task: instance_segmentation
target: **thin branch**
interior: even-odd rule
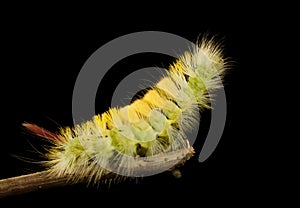
[[[57,187],[62,186],[69,184],[69,177],[63,176],[54,178],[53,176],[51,177],[50,171],[46,170],[44,171],[38,172],[30,174],[18,176],[0,180],[0,198],[18,195],[36,191],[43,190],[53,187]],[[153,160],[141,157],[136,159],[133,169],[150,169],[165,166],[169,164],[177,164],[172,168],[168,170],[175,171],[173,176],[177,177],[178,173],[177,167],[183,165],[185,161],[193,155],[194,151],[192,147],[188,148],[190,149],[186,149],[175,151],[161,155]],[[112,179],[116,177],[116,174],[112,173],[103,176],[101,179],[102,180]]]
[[[66,184],[67,182],[67,178],[65,177],[57,178],[53,178],[49,177],[49,171],[41,171],[43,172],[38,172],[30,174],[18,176],[0,180],[0,198],[7,197],[12,195],[16,195],[23,194],[29,192],[45,189],[56,186],[61,186]]]

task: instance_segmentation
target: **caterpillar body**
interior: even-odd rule
[[[142,172],[150,168],[157,169],[165,165],[167,160],[160,161],[165,154],[175,155],[180,152],[178,162],[187,159],[193,155],[194,151],[184,133],[193,128],[197,123],[195,116],[196,111],[202,110],[210,107],[211,92],[222,86],[221,81],[227,68],[227,62],[223,57],[221,45],[212,40],[204,38],[183,54],[170,66],[166,75],[160,80],[139,99],[137,99],[128,106],[111,108],[102,114],[96,115],[89,121],[70,127],[61,128],[59,132],[55,133],[50,132],[34,124],[24,123],[25,127],[39,136],[49,139],[52,144],[47,151],[46,156],[47,160],[43,162],[51,172],[52,177],[69,176],[72,181],[88,180],[90,182],[98,182],[102,176],[116,169],[118,174],[128,176],[143,175]],[[150,159],[159,161],[153,166],[149,167],[139,164],[137,158]]]

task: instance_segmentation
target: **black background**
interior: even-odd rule
[[[118,25],[107,29],[101,24],[88,24],[67,19],[59,20],[20,17],[17,21],[9,22],[4,42],[8,47],[4,60],[4,68],[5,74],[1,75],[4,108],[2,108],[1,165],[0,177],[5,178],[42,170],[38,165],[17,159],[13,155],[39,159],[36,153],[32,153],[31,143],[37,147],[43,142],[25,132],[21,125],[25,121],[36,123],[53,131],[57,130],[58,126],[72,126],[72,96],[74,84],[81,68],[90,55],[104,44],[116,38],[133,32],[153,30],[173,33],[194,42],[198,35],[207,32],[224,37],[224,54],[236,63],[225,77],[225,87],[228,109],[227,121],[223,135],[214,153],[204,163],[199,163],[197,159],[209,125],[209,111],[204,112],[198,138],[195,145],[196,156],[187,162],[181,169],[183,176],[176,180],[171,174],[165,173],[138,180],[126,181],[109,186],[105,184],[99,188],[78,185],[55,188],[8,198],[3,200],[12,204],[33,205],[41,206],[37,199],[41,199],[46,204],[59,206],[60,204],[75,205],[80,202],[111,205],[120,204],[132,206],[143,206],[148,204],[169,206],[183,201],[187,206],[192,204],[199,206],[204,203],[213,205],[220,202],[224,204],[255,204],[262,200],[267,202],[280,192],[282,183],[275,177],[277,169],[282,169],[281,157],[277,154],[279,150],[273,148],[275,140],[271,133],[277,126],[269,128],[267,124],[271,114],[268,102],[275,92],[279,92],[276,85],[266,84],[266,80],[271,79],[276,72],[273,66],[280,64],[280,60],[276,61],[271,53],[278,45],[278,31],[282,30],[278,23],[278,19],[266,16],[257,19],[247,18],[238,13],[231,13],[231,17],[217,18],[213,21],[199,21],[187,29],[169,28],[168,23],[158,25],[146,23],[133,27],[126,26],[126,31]],[[147,54],[134,57],[121,65],[122,71],[128,67],[143,67],[170,63],[172,59],[162,56]],[[114,87],[114,81],[107,78],[105,85],[107,91],[98,93],[96,103],[98,113],[109,107],[110,91]]]

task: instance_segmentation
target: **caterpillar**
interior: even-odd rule
[[[183,163],[194,155],[194,150],[185,135],[187,131],[191,130],[197,122],[195,118],[196,111],[209,109],[213,91],[221,87],[225,72],[228,67],[228,62],[223,56],[222,46],[213,39],[204,38],[196,41],[196,44],[183,54],[169,66],[167,74],[162,78],[143,95],[128,105],[121,107],[111,107],[106,112],[96,115],[90,120],[74,126],[61,128],[55,134],[35,124],[24,122],[23,124],[28,130],[41,137],[48,139],[51,143],[45,155],[47,159],[42,163],[50,170],[52,177],[69,176],[72,181],[86,180],[95,183],[108,173],[113,172],[125,176],[140,176],[147,175],[147,171],[159,171],[166,167],[178,165],[168,163],[166,155],[177,158],[177,163]],[[139,161],[155,161],[152,166],[146,166]]]

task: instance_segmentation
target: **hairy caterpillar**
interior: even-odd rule
[[[196,123],[195,118],[195,112],[210,107],[209,103],[212,91],[222,86],[221,80],[227,67],[227,61],[223,58],[221,46],[212,40],[204,39],[197,42],[195,46],[180,56],[178,60],[169,66],[168,73],[140,98],[126,106],[111,108],[102,114],[96,115],[90,120],[75,126],[62,128],[58,133],[52,133],[34,124],[24,123],[23,125],[34,133],[51,141],[52,145],[48,150],[46,156],[47,160],[43,162],[49,169],[54,177],[59,177],[63,175],[69,176],[72,181],[86,180],[90,182],[97,182],[103,175],[113,172],[126,176],[140,176],[147,175],[146,171],[150,169],[162,170],[169,165],[166,160],[159,161],[166,154],[173,155],[183,161],[193,155],[194,151],[185,135]],[[137,158],[142,158],[146,161],[157,160],[156,166],[144,166],[138,162]],[[180,151],[183,155],[175,155]]]

